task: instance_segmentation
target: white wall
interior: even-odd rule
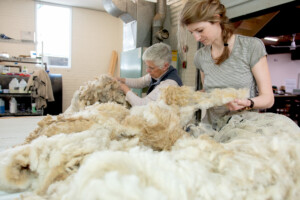
[[[72,8],[72,66],[70,69],[54,68],[50,68],[50,73],[58,74],[62,74],[63,80],[63,111],[69,107],[74,92],[87,81],[101,74],[107,73],[110,61],[112,51],[114,50],[118,52],[119,58],[122,48],[123,22],[119,19],[112,16],[104,12],[79,8]],[[35,31],[35,2],[32,0],[0,0],[0,32],[16,39],[20,39],[20,31]],[[35,50],[35,45],[33,44],[8,43],[0,42],[0,53],[5,52],[11,56],[28,55],[30,54],[30,50]],[[35,66],[28,66],[30,73],[34,70]],[[119,74],[119,59],[117,68],[115,74]]]
[[[290,53],[287,53],[283,54],[271,54],[267,56],[271,76],[272,84],[280,88],[280,86],[284,86],[287,79],[295,79],[297,83],[299,81],[298,77],[300,73],[300,60],[291,60],[291,55]]]
[[[7,0],[0,0],[0,32],[12,38],[20,40],[21,38],[21,31],[35,31],[35,6],[34,1],[30,0],[13,0],[15,1]],[[7,53],[12,56],[26,55],[30,54],[30,50],[35,50],[35,45],[26,43],[25,44],[15,43],[8,43],[0,42],[0,53]]]
[[[196,75],[197,71],[195,66],[194,63],[194,57],[195,53],[197,50],[197,43],[194,38],[191,34],[188,34],[187,39],[188,48],[188,52],[182,56],[187,60],[186,68],[182,68],[182,65],[181,67],[180,74],[184,85],[188,86],[193,87],[195,88],[196,82]]]

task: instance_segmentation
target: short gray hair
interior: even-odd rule
[[[147,48],[143,54],[143,58],[142,56],[143,61],[153,61],[154,64],[160,68],[163,68],[165,63],[167,63],[171,64],[172,60],[172,54],[171,47],[168,45],[164,43],[157,43]]]

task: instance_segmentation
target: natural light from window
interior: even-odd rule
[[[43,61],[47,63],[48,67],[60,67],[67,68],[71,67],[71,8],[37,3],[36,6],[36,17],[37,43],[38,41],[37,51],[38,55],[43,55]]]

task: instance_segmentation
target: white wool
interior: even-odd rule
[[[66,199],[81,199],[89,195],[90,199],[143,199],[186,199],[187,194],[180,180],[174,176],[170,171],[176,170],[176,166],[174,164],[167,156],[162,153],[158,154],[150,151],[132,152],[128,153],[124,152],[109,152],[105,151],[92,154],[74,177],[74,182],[68,192],[64,197]],[[96,190],[90,190],[91,186],[93,189],[93,183],[97,183],[99,185],[94,185]],[[175,194],[172,194],[173,191],[179,191]],[[98,163],[97,160],[103,161]],[[156,168],[160,170],[152,170]],[[179,192],[180,196],[176,196]],[[75,193],[72,191],[78,191]]]
[[[153,102],[145,106],[134,107],[129,111],[112,103],[95,104],[89,105],[93,100],[85,99],[79,102],[79,111],[72,109],[53,120],[53,125],[70,120],[88,119],[93,123],[90,127],[83,131],[68,133],[57,132],[50,136],[41,134],[28,144],[9,149],[0,153],[0,189],[8,191],[30,190],[34,193],[26,193],[24,199],[70,200],[83,199],[176,199],[184,200],[199,199],[225,200],[238,199],[281,199],[296,200],[300,195],[300,129],[294,122],[284,116],[270,113],[265,114],[244,112],[233,116],[229,121],[225,119],[223,128],[219,131],[214,131],[204,124],[191,127],[192,135],[182,134],[173,145],[169,151],[156,151],[140,143],[140,138],[144,132],[144,126],[154,126],[160,122],[161,116],[167,116],[166,127],[162,126],[166,134],[176,127],[182,128],[192,121],[194,112],[199,108],[206,108],[227,103],[237,97],[244,98],[248,95],[247,90],[239,90],[229,89],[213,91],[210,93],[186,92],[193,96],[188,98],[188,103],[181,107],[175,104],[168,105],[163,101]],[[109,98],[114,98],[110,94],[106,94],[111,86],[103,84],[112,79],[106,77],[101,81],[90,83],[81,90],[83,94],[87,93],[89,97],[99,85],[102,90],[98,97],[105,101]],[[16,173],[16,181],[20,172],[25,172],[24,181],[18,183],[12,182],[10,178]],[[176,103],[176,89],[172,94]],[[128,127],[124,126],[125,122],[129,123]],[[144,124],[139,124],[141,120]]]
[[[198,109],[192,106],[188,106],[184,107],[181,107],[180,110],[180,118],[181,126],[183,127],[189,123],[190,123],[196,119],[194,119],[195,117],[195,113]]]
[[[74,113],[85,109],[86,106],[92,105],[97,102],[105,103],[111,101],[118,103],[122,105],[127,106],[127,103],[125,99],[125,95],[119,87],[119,83],[112,77],[108,75],[104,74],[100,75],[102,76],[97,77],[93,80],[87,82],[76,91],[75,92],[71,101],[71,105],[69,106],[65,112],[66,113]]]
[[[48,177],[55,168],[63,165],[62,169],[67,171],[70,173],[77,170],[76,163],[81,161],[84,157],[84,156],[96,151],[105,149],[109,149],[111,140],[108,138],[113,128],[108,128],[101,125],[95,125],[86,131],[70,134],[59,134],[48,138],[43,136],[36,139],[30,144],[22,146],[7,151],[6,154],[1,156],[9,158],[13,155],[15,155],[27,148],[30,148],[29,160],[30,168],[30,174],[38,174],[38,177],[27,181],[31,181],[31,187],[35,190],[39,191],[46,188],[50,177]],[[131,146],[137,146],[137,141],[129,143],[125,143],[124,146],[122,141],[117,142],[118,148],[114,143],[113,148],[125,150]],[[28,187],[28,183],[25,185],[11,185],[9,189],[14,190],[23,189]],[[0,164],[0,169],[4,168],[13,161],[6,161]],[[6,190],[4,183],[0,188]]]
[[[129,152],[111,151],[103,151],[91,154],[76,174],[66,184],[56,183],[58,189],[64,188],[61,199],[81,199],[85,196],[94,199],[188,199],[296,199],[299,194],[300,185],[298,180],[300,163],[299,162],[300,148],[299,144],[300,138],[294,140],[285,134],[272,136],[257,136],[246,139],[237,139],[229,143],[219,144],[204,135],[198,138],[183,138],[179,140],[170,152],[155,152],[136,148]],[[281,148],[277,150],[273,149],[273,141],[279,142]],[[53,184],[47,195],[52,195],[51,191],[56,191]],[[290,155],[298,156],[291,159]],[[143,195],[147,193],[147,197]]]
[[[8,192],[18,191],[14,189],[11,189],[16,187],[16,183],[15,183],[8,181],[6,177],[7,173],[7,164],[11,162],[16,158],[11,156],[12,155],[14,155],[14,152],[19,151],[26,148],[22,147],[16,147],[13,149],[9,149],[5,151],[0,152],[0,186],[1,190],[4,190]],[[23,190],[29,187],[31,183],[31,181],[30,177],[28,177],[25,182],[23,182],[17,186],[20,189],[18,190]],[[25,159],[20,156],[17,156],[22,160],[24,160]]]

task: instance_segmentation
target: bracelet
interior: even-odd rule
[[[251,110],[254,106],[254,101],[252,99],[248,98],[248,99],[250,102],[250,106],[245,107],[244,110]]]

